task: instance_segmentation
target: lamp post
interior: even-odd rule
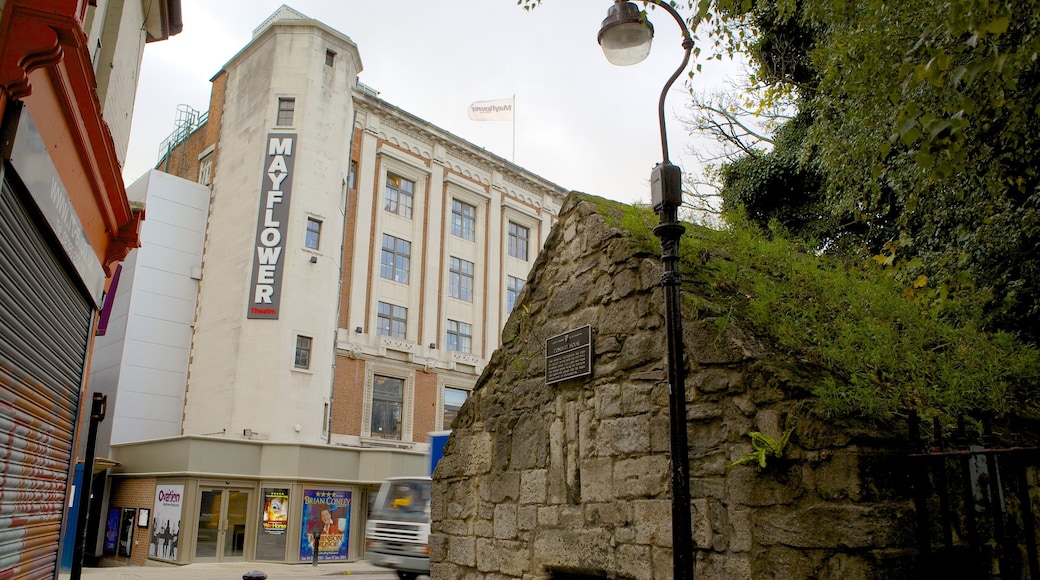
[[[667,376],[669,390],[673,563],[675,580],[691,580],[694,576],[694,559],[691,529],[688,438],[686,427],[685,374],[680,297],[681,275],[678,267],[680,239],[685,229],[678,219],[678,209],[682,202],[682,170],[669,161],[666,132],[664,106],[667,92],[688,64],[694,44],[689,30],[682,18],[668,3],[660,0],[644,0],[662,8],[674,18],[682,30],[684,55],[682,63],[665,84],[659,99],[659,122],[663,159],[653,170],[651,176],[652,204],[660,220],[653,233],[661,240],[663,270],[661,283],[664,288],[667,349]],[[654,28],[634,3],[623,0],[615,0],[601,26],[597,39],[608,61],[615,65],[626,66],[641,62],[649,53]]]

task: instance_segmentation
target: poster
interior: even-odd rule
[[[288,518],[288,489],[274,489],[264,488],[264,508],[262,516],[262,529],[265,534],[280,535],[286,533]]]
[[[130,557],[133,544],[133,539],[135,524],[136,508],[123,508],[121,512],[119,530],[119,534],[117,555],[121,557]]]
[[[156,490],[156,497],[152,512],[152,519],[149,532],[150,536],[149,557],[174,561],[177,560],[183,491],[184,485],[157,485]]]
[[[106,521],[105,536],[103,550],[104,555],[115,555],[116,553],[119,535],[120,516],[121,514],[120,508],[116,507],[111,507],[108,511],[108,516]]]
[[[351,491],[305,489],[304,494],[299,557],[301,561],[312,561],[314,554],[313,535],[320,533],[318,548],[318,560],[345,560],[348,556],[348,548],[351,499]]]

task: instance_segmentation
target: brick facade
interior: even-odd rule
[[[152,478],[140,478],[114,481],[110,499],[110,507],[121,508],[147,509],[152,510],[155,502],[156,480]],[[135,525],[132,549],[129,565],[142,566],[147,562],[150,539],[150,527],[139,527]],[[125,562],[123,558],[108,557],[108,559],[115,559]]]

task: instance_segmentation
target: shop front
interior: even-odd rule
[[[403,472],[424,473],[425,454],[385,450],[230,441],[201,437],[181,437],[113,446],[113,453],[122,465],[112,476],[104,556],[119,563],[143,564],[149,559],[174,563],[256,561],[299,563],[358,560],[364,557],[364,525],[370,499],[382,479]],[[183,469],[192,463],[203,468],[204,474]],[[160,468],[159,457],[176,458]],[[126,525],[130,511],[134,514],[132,527]],[[121,538],[126,538],[127,549],[122,549]],[[184,477],[169,477],[180,470]]]

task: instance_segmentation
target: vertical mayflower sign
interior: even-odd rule
[[[255,319],[277,319],[279,315],[280,293],[283,264],[284,239],[288,222],[294,160],[293,152],[297,134],[273,133],[268,135],[266,149],[265,172],[261,191],[254,259],[250,288],[250,300],[247,317]]]

